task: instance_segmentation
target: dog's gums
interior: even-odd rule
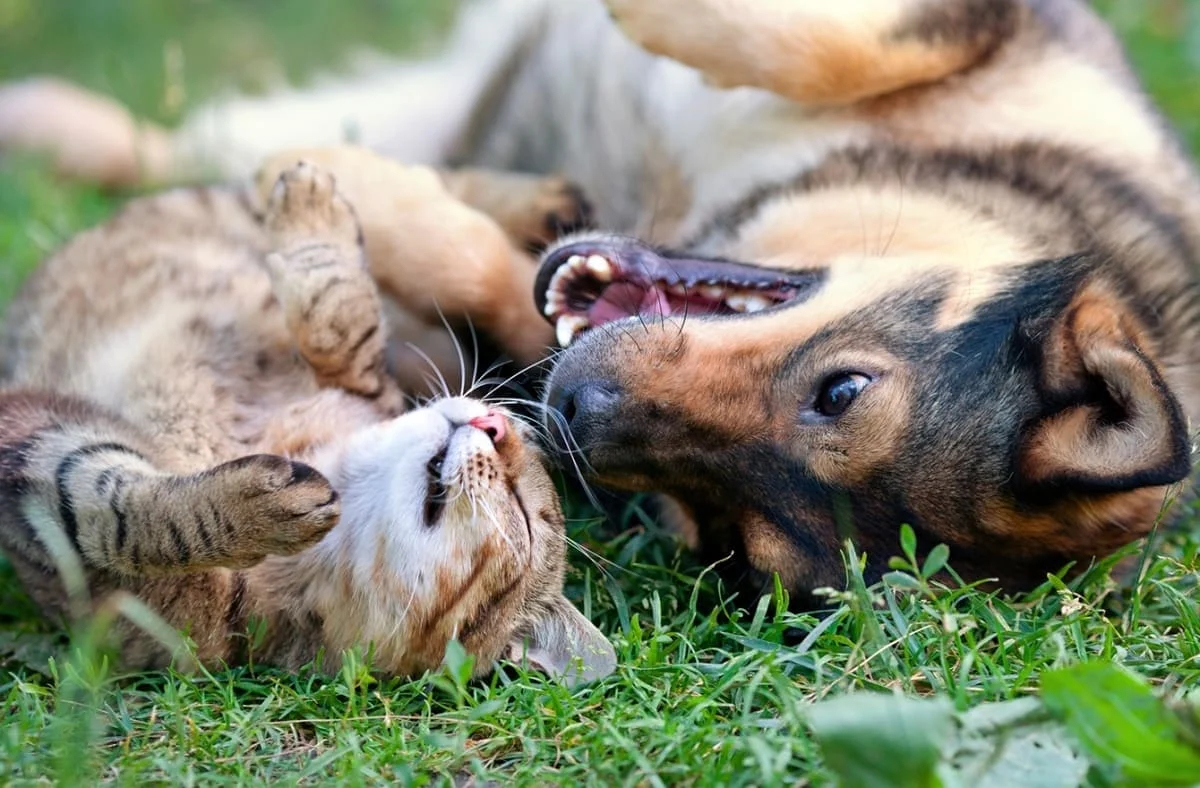
[[[534,290],[540,311],[556,328],[557,340],[564,348],[586,330],[627,317],[638,316],[657,319],[674,315],[696,316],[753,313],[793,301],[809,293],[820,280],[819,272],[786,272],[722,260],[675,256],[628,239],[616,239],[602,243],[574,243],[559,247],[546,255]]]

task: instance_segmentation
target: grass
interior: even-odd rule
[[[959,711],[1035,695],[1056,669],[1097,659],[1120,663],[1174,699],[1200,683],[1200,613],[1194,600],[1200,559],[1200,519],[1195,515],[1154,550],[1131,547],[1125,556],[1136,568],[1131,582],[1114,582],[1105,563],[1067,586],[1051,578],[1042,589],[1016,599],[931,583],[897,540],[898,571],[884,583],[867,589],[848,560],[849,591],[832,595],[825,618],[785,613],[778,597],[758,601],[730,599],[709,570],[694,563],[634,507],[615,524],[597,524],[579,509],[572,534],[605,560],[597,565],[576,554],[568,592],[616,643],[621,664],[615,676],[574,692],[510,668],[481,685],[465,682],[466,666],[452,653],[444,670],[413,681],[377,680],[360,660],[333,677],[249,667],[188,676],[169,671],[125,676],[111,669],[83,631],[67,646],[40,621],[9,569],[0,566],[0,784],[115,782],[189,784],[259,783],[432,784],[475,782],[622,785],[761,785],[828,784],[834,776],[833,742],[813,737],[813,703],[867,689],[941,698]],[[0,79],[46,70],[113,93],[145,114],[170,122],[189,104],[231,82],[252,89],[268,84],[284,67],[295,77],[335,62],[351,42],[407,47],[446,21],[446,7],[430,0],[345,0],[338,4],[220,0],[0,0]],[[0,161],[0,304],[6,300],[31,266],[69,234],[106,216],[119,201],[90,189],[56,182],[35,161]],[[1200,11],[1185,1],[1105,2],[1145,78],[1196,150],[1200,150],[1200,93],[1190,87],[1200,75]],[[914,738],[923,726],[886,713],[865,721]],[[800,645],[782,645],[796,631]]]

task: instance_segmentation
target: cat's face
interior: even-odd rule
[[[477,673],[487,672],[496,658],[527,656],[531,663],[550,672],[589,678],[610,673],[615,663],[612,646],[562,595],[566,550],[563,516],[557,494],[537,449],[527,439],[526,428],[503,411],[469,398],[444,399],[353,435],[342,446],[334,468],[323,468],[343,498],[342,520],[314,551],[322,556],[322,565],[345,567],[351,588],[339,588],[333,595],[340,610],[327,610],[325,627],[339,630],[338,642],[374,643],[376,665],[404,674],[439,665],[449,639],[457,639],[476,659]],[[572,661],[582,659],[582,675]]]

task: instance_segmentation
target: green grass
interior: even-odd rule
[[[851,569],[849,591],[831,597],[826,619],[782,612],[778,599],[730,600],[706,568],[693,564],[659,528],[631,509],[615,528],[579,519],[572,535],[604,558],[596,565],[576,552],[568,592],[616,643],[621,664],[615,676],[575,692],[511,669],[483,684],[467,684],[462,662],[452,658],[444,671],[413,681],[378,681],[360,663],[332,677],[251,667],[189,676],[169,672],[117,675],[90,646],[85,632],[66,649],[17,588],[10,570],[0,566],[0,783],[92,783],[96,777],[121,783],[440,783],[476,779],[518,784],[558,782],[605,785],[827,785],[838,765],[835,736],[826,735],[812,704],[862,689],[941,697],[959,711],[1036,694],[1050,671],[1094,659],[1120,663],[1154,684],[1159,694],[1177,698],[1200,681],[1200,613],[1194,600],[1200,557],[1200,528],[1183,528],[1155,551],[1128,551],[1135,579],[1120,584],[1100,565],[1069,586],[1055,582],[1019,599],[932,585],[913,566],[868,589]],[[337,61],[352,41],[406,47],[446,20],[446,4],[429,0],[253,3],[246,0],[0,0],[0,79],[41,71],[60,74],[121,97],[141,112],[168,122],[223,84],[263,87],[284,67],[296,77]],[[119,201],[90,189],[56,182],[35,161],[0,162],[0,304],[6,300],[31,266],[69,234],[106,216]],[[1149,85],[1197,151],[1200,142],[1200,13],[1190,2],[1106,2]],[[932,725],[900,723],[915,716],[858,715],[863,745],[887,753],[882,727],[902,733],[901,755],[921,752],[916,742]],[[781,646],[788,631],[807,633],[799,645]]]

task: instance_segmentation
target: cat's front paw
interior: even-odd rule
[[[362,245],[362,237],[358,220],[349,202],[338,192],[333,174],[304,161],[299,162],[280,173],[270,194],[265,217],[265,225],[274,238],[277,249],[284,250],[299,244],[320,241],[356,248]]]
[[[244,457],[214,468],[207,473],[220,487],[219,500],[227,519],[236,524],[236,548],[233,552],[237,564],[252,565],[267,555],[285,555],[297,553],[317,543],[337,522],[340,516],[340,499],[326,478],[312,467],[277,456],[264,454]]]

